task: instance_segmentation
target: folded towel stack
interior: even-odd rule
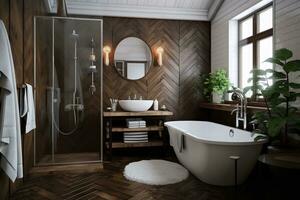
[[[141,119],[142,118],[134,118],[132,119],[128,119],[126,120],[127,124],[127,127],[130,128],[145,128],[146,126],[146,121]]]
[[[148,142],[148,132],[124,132],[124,143],[133,143]]]

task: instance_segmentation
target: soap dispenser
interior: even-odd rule
[[[158,109],[158,100],[156,98],[154,101],[154,110],[157,111]]]

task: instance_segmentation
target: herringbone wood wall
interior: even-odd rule
[[[127,99],[129,95],[136,94],[148,99],[158,99],[160,105],[165,104],[170,111],[174,112],[174,119],[194,119],[199,116],[197,102],[194,93],[194,83],[200,72],[210,72],[210,22],[204,22],[179,21],[165,20],[140,19],[122,18],[112,18],[104,17],[104,45],[108,45],[112,47],[112,51],[110,55],[111,66],[104,66],[104,107],[109,106],[109,98]],[[138,37],[142,39],[151,47],[152,53],[155,59],[155,49],[160,46],[164,47],[163,66],[159,67],[154,63],[149,72],[143,79],[136,81],[126,80],[119,76],[113,65],[113,59],[114,51],[118,43],[124,38],[131,36]]]

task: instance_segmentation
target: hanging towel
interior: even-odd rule
[[[173,129],[169,132],[171,132],[175,135],[170,135],[170,144],[173,148],[178,150],[181,153],[185,148],[185,138],[184,134],[180,131],[176,129],[170,128],[169,126],[169,129]]]
[[[1,104],[0,115],[0,147],[1,161],[0,165],[3,170],[13,182],[17,178],[23,178],[22,150],[21,143],[20,116],[18,102],[17,91],[15,75],[14,66],[11,49],[8,36],[3,22],[0,19],[0,70],[1,74],[0,81],[0,87],[1,91],[0,100]]]
[[[34,105],[33,90],[31,85],[29,84],[25,84],[24,92],[23,95],[24,95],[22,99],[23,99],[23,107],[21,116],[22,118],[26,116],[26,128],[25,133],[29,133],[32,130],[36,128],[35,111]]]

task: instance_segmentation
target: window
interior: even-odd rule
[[[272,57],[273,51],[273,10],[272,5],[269,4],[261,9],[256,11],[253,13],[242,19],[238,21],[239,31],[239,39],[238,43],[239,47],[239,77],[238,79],[240,88],[243,88],[252,84],[253,83],[248,83],[248,79],[253,75],[250,72],[253,68],[266,69],[272,68],[272,64],[263,62],[268,58]]]

